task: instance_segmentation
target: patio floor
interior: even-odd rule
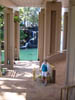
[[[9,72],[6,76],[0,77],[0,100],[61,100],[59,99],[60,97],[60,88],[64,85],[65,77],[65,70],[66,62],[64,59],[63,61],[57,62],[55,63],[56,69],[56,83],[54,84],[49,84],[46,86],[43,85],[37,77],[37,80],[35,81],[33,80],[32,75],[32,71],[35,66],[36,70],[36,74],[38,75],[39,71],[39,62],[35,61],[26,61],[16,62],[16,64],[14,66],[14,71]]]

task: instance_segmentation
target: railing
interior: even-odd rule
[[[69,100],[69,93],[70,89],[75,88],[75,85],[71,85],[69,86],[65,86],[61,88],[60,100],[63,100],[63,93],[64,89],[66,92],[66,96],[65,100]]]

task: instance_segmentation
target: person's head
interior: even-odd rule
[[[47,63],[47,59],[44,59],[44,63]]]

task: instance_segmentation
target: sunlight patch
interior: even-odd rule
[[[32,77],[32,74],[27,72],[26,71],[24,76],[27,77]]]
[[[12,81],[25,81],[23,79],[19,79],[13,78],[0,78],[1,81],[7,81],[5,80]]]
[[[21,94],[17,93],[10,93],[12,92],[8,93],[10,92],[4,92],[6,93],[1,93],[0,96],[0,100],[26,100],[26,93],[19,93]]]

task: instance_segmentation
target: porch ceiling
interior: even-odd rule
[[[44,2],[47,1],[54,1],[52,0],[0,0],[0,5],[3,5],[7,7],[44,7]],[[68,1],[70,0],[58,0],[56,1],[61,1],[63,6],[64,7],[68,7]]]

